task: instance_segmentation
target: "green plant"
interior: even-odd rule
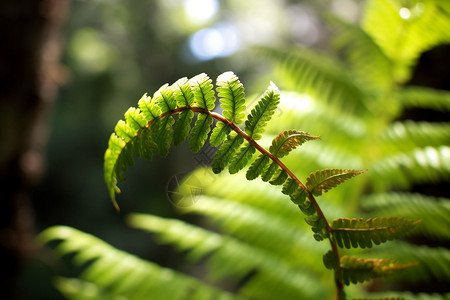
[[[370,172],[320,197],[319,209],[330,219],[346,216],[351,217],[331,224],[331,235],[322,219],[308,219],[309,224],[305,224],[278,188],[256,180],[248,181],[239,171],[255,146],[243,139],[241,134],[232,135],[227,144],[241,160],[234,159],[223,150],[216,154],[213,170],[219,171],[229,162],[234,176],[222,173],[209,180],[204,168],[196,170],[180,188],[180,195],[190,200],[189,180],[203,178],[196,204],[184,211],[206,216],[224,235],[176,220],[170,220],[148,215],[134,214],[129,219],[132,226],[158,234],[163,242],[178,246],[182,250],[189,250],[188,257],[194,261],[207,260],[213,278],[230,278],[244,281],[236,293],[245,299],[326,299],[332,296],[342,283],[366,279],[380,270],[389,273],[384,260],[372,261],[372,257],[390,258],[407,265],[408,260],[419,264],[392,277],[392,281],[411,284],[447,281],[450,274],[450,253],[448,249],[397,241],[380,245],[368,251],[361,248],[370,244],[363,239],[346,239],[339,226],[368,227],[352,217],[395,216],[424,220],[415,232],[440,242],[449,240],[449,199],[407,193],[411,185],[446,181],[449,177],[448,152],[449,124],[398,120],[403,110],[411,106],[446,111],[450,111],[450,95],[446,92],[419,87],[404,86],[420,53],[449,39],[448,22],[443,21],[449,9],[445,2],[431,1],[409,7],[413,18],[400,20],[398,12],[403,7],[393,1],[368,1],[362,28],[333,19],[335,26],[343,29],[335,43],[348,60],[344,64],[328,56],[306,49],[260,49],[261,53],[275,62],[277,76],[284,89],[281,102],[260,142],[269,152],[255,158],[247,172],[249,179],[261,175],[256,163],[265,164],[266,182],[272,174],[287,176],[282,171],[270,172],[270,141],[285,138],[292,149],[300,144],[299,138],[316,139],[305,132],[287,132],[285,128],[298,128],[323,135],[322,140],[302,145],[302,151],[294,151],[282,159],[291,172],[301,178],[307,177],[307,170],[322,169],[332,166],[339,170],[368,168]],[[182,285],[184,275],[168,270],[162,272],[171,275],[162,276],[160,267],[151,265],[158,270],[125,280],[131,272],[124,261],[131,255],[114,256],[115,250],[100,241],[73,229],[57,227],[48,230],[42,236],[45,240],[62,239],[61,252],[79,252],[80,262],[97,258],[81,278],[95,283],[98,293],[134,298],[138,295],[156,295],[163,299],[168,296],[156,287],[163,280],[163,289],[180,292],[171,299],[184,299],[194,291],[204,291],[204,297],[231,297],[229,293],[207,287],[194,279]],[[160,125],[147,127],[135,138],[141,126],[148,123],[147,116],[142,121],[137,110],[131,110],[116,129],[119,136],[137,140],[135,145],[112,137],[126,155],[118,157],[118,168],[106,165],[110,194],[115,192],[114,175],[132,164],[132,149],[151,159],[150,148],[165,156],[170,146],[171,130],[174,121],[168,112],[162,119],[154,118]],[[192,152],[199,151],[214,117],[224,124],[229,124],[229,120],[242,121],[238,104],[235,113],[228,113],[233,108],[226,108],[223,117],[210,112],[213,94],[206,91],[205,103],[178,112],[180,116],[173,132],[174,145],[187,138],[186,129],[195,112],[203,116],[195,123],[190,143]],[[296,182],[285,178],[284,191],[301,207],[308,218],[320,215],[315,205],[314,184],[307,180],[304,188]],[[402,297],[408,299],[448,299],[448,294],[417,294],[397,291],[366,294],[362,285],[350,285],[346,290],[348,295],[375,297]],[[337,246],[343,245],[338,254],[347,254],[346,244],[365,259],[362,264],[354,259],[338,257],[325,243],[314,243],[308,233],[313,228],[316,239],[324,238]],[[172,90],[166,85],[152,98],[156,117],[160,106],[175,111],[179,109],[163,99]],[[219,125],[210,139],[215,146],[227,134],[228,126]],[[337,274],[337,289],[330,284],[344,262],[354,268],[347,275]],[[324,263],[336,272],[325,272],[321,262],[323,253]],[[145,135],[158,137],[142,145]],[[265,96],[275,97],[276,90],[273,86]],[[354,276],[357,269],[367,265],[371,267]],[[187,79],[176,83],[188,90]],[[345,176],[356,175],[358,171],[345,171]],[[404,221],[384,219],[385,224]],[[150,98],[145,97],[140,101],[153,103]],[[426,39],[416,37],[426,31]],[[153,279],[157,285],[145,285]],[[142,262],[142,269],[151,268]],[[279,131],[286,132],[276,139]],[[134,124],[133,115],[140,127]]]

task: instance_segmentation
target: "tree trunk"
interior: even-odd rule
[[[61,45],[61,29],[69,3],[67,0],[1,0],[0,6],[0,176],[0,294],[4,300],[17,298],[16,281],[25,260],[33,248],[33,215],[28,196],[30,188],[38,182],[43,172],[43,153],[47,138],[47,121],[52,103],[55,98],[62,69],[59,64]]]

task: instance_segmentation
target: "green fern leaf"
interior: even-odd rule
[[[394,95],[395,100],[399,103],[405,108],[419,108],[432,109],[440,111],[450,111],[450,91],[438,90],[424,87],[414,86],[407,86],[397,91]]]
[[[292,178],[288,178],[284,184],[283,183],[282,193],[288,195],[290,195],[294,193],[298,188],[299,187],[297,182],[293,179]]]
[[[261,289],[262,284],[266,285],[265,292],[271,295],[256,299],[277,299],[288,291],[295,293],[290,294],[305,299],[324,299],[323,291],[317,284],[317,278],[313,275],[306,276],[288,260],[286,258],[242,242],[234,237],[223,235],[200,228],[175,219],[165,219],[156,216],[140,214],[132,214],[129,220],[132,226],[158,235],[163,243],[175,244],[180,251],[188,251],[189,258],[194,261],[204,258],[212,271],[212,278],[230,278],[237,280],[243,278],[253,270],[258,269],[258,274],[252,276],[250,282],[246,282],[244,287],[238,293],[249,299],[255,299],[254,293]],[[292,296],[285,298],[280,299],[291,299]]]
[[[342,279],[346,285],[353,283],[368,281],[374,278],[384,277],[392,274],[399,271],[416,265],[416,263],[411,263],[401,264],[395,261],[386,259],[365,259],[347,256],[343,256],[340,261],[341,263],[341,275]]]
[[[118,137],[122,138],[126,142],[128,142],[136,136],[137,130],[131,127],[123,120],[119,120],[115,127],[115,131]]]
[[[389,217],[389,218],[359,219],[340,218],[332,221],[331,227],[333,230],[333,237],[339,247],[348,249],[360,247],[363,248],[371,248],[373,243],[377,245],[396,238],[400,238],[408,234],[415,226],[421,222],[421,220],[417,221],[410,219],[406,219],[394,217]]]
[[[142,129],[143,128],[147,125],[147,121],[144,116],[140,112],[140,110],[133,107],[130,107],[125,114],[125,120],[127,124],[137,132],[137,131]]]
[[[153,98],[156,103],[156,104],[160,109],[161,113],[165,113],[165,112],[173,110],[176,108],[177,102],[173,94],[173,90],[168,84],[164,84],[166,85],[161,86],[159,90],[154,93]]]
[[[382,193],[378,194],[372,194],[364,197],[361,202],[361,208],[368,213],[382,217],[389,216],[401,215],[405,218],[416,219],[423,219],[422,224],[416,229],[416,233],[431,237],[438,240],[450,239],[450,231],[447,229],[450,228],[450,199],[444,198],[438,198],[419,194],[407,193]]]
[[[223,109],[223,116],[228,120],[237,124],[241,124],[245,115],[244,110],[246,109],[245,102],[245,97],[244,88],[242,84],[239,80],[237,76],[232,72],[226,72],[218,76],[216,85],[217,85],[216,91],[217,91],[220,98],[221,106]]]
[[[258,176],[262,174],[270,161],[270,158],[266,155],[261,154],[250,166],[248,170],[247,169],[246,177],[248,180],[252,180],[257,178]]]
[[[273,177],[275,173],[279,168],[278,164],[276,162],[272,161],[268,168],[265,169],[261,175],[261,177],[262,181],[267,182]]]
[[[264,128],[274,113],[280,101],[280,93],[278,89],[273,82],[271,83],[260,100],[259,101],[248,116],[245,122],[245,131],[249,136],[255,140],[261,139]]]
[[[213,123],[213,119],[210,115],[202,114],[198,114],[197,119],[194,126],[191,131],[189,139],[190,144],[190,148],[193,153],[197,153],[203,146],[206,140],[211,129],[211,124]]]
[[[185,77],[176,81],[172,86],[174,97],[179,108],[180,107],[186,106],[190,106],[193,104],[194,100],[194,94],[189,83],[189,80]]]
[[[311,193],[316,196],[319,196],[331,189],[342,183],[347,180],[366,171],[367,170],[356,171],[358,170],[338,169],[327,169],[323,170],[320,170],[310,174],[306,181],[306,186]]]
[[[320,138],[317,136],[313,136],[308,133],[294,130],[286,130],[277,135],[273,140],[269,150],[270,153],[279,158],[283,157],[289,154],[289,152],[293,150],[307,141]]]
[[[273,176],[271,182],[270,180],[270,184],[275,185],[280,185],[284,183],[288,177],[288,175],[286,171],[280,168],[279,168],[276,174]]]
[[[56,252],[64,255],[76,253],[73,259],[78,265],[86,266],[80,276],[83,281],[90,283],[90,294],[92,298],[93,288],[101,293],[105,298],[94,297],[96,299],[171,299],[178,300],[213,299],[230,300],[236,298],[229,293],[210,286],[198,280],[167,268],[161,267],[155,264],[141,259],[134,255],[129,254],[114,248],[110,245],[91,235],[66,226],[55,226],[47,229],[38,236],[40,243],[46,243],[60,241],[56,248]],[[78,295],[81,291],[79,285],[76,290]]]
[[[232,158],[229,164],[229,170],[230,174],[235,174],[246,166],[252,157],[256,150],[256,148],[250,144],[245,144],[247,145],[242,146]]]
[[[209,110],[213,110],[215,105],[215,99],[216,101],[215,94],[213,89],[212,80],[204,72],[190,79],[190,83],[194,96],[194,102],[192,106],[201,108]]]
[[[147,121],[148,122],[149,122],[158,117],[161,113],[159,108],[156,104],[155,100],[150,98],[147,94],[144,94],[141,98],[138,103],[138,106],[140,110],[145,117]]]
[[[217,147],[222,143],[229,133],[230,133],[231,129],[229,126],[224,123],[219,121],[220,122],[217,122],[216,126],[213,130],[210,137],[210,142],[211,146],[216,147]]]
[[[337,268],[339,264],[339,262],[337,258],[335,253],[333,251],[329,250],[326,254],[323,255],[323,260],[324,266],[328,269],[332,270]]]
[[[381,247],[375,247],[371,249],[370,254],[380,258],[386,258],[405,261],[414,261],[419,263],[414,272],[406,272],[398,275],[396,279],[402,282],[410,284],[443,283],[447,282],[450,275],[450,250],[446,248],[442,247],[408,244],[410,243],[399,241],[394,241]],[[363,257],[367,257],[369,253],[361,254]]]
[[[173,137],[174,145],[179,145],[184,142],[187,138],[191,129],[191,122],[194,116],[194,112],[190,110],[185,110],[180,113],[180,114],[177,122],[175,127]]]
[[[229,163],[231,159],[234,154],[239,148],[239,146],[245,141],[241,135],[237,135],[235,132],[231,132],[227,137],[227,138],[220,148],[217,151],[213,159],[212,164],[212,168],[213,172],[217,174],[221,172]]]
[[[155,119],[151,126],[156,130],[157,128],[157,134],[154,140],[157,146],[156,152],[162,157],[166,157],[169,151],[172,140],[173,132],[173,125],[175,121],[173,117],[168,115],[160,119]]]

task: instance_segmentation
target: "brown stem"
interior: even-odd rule
[[[261,154],[266,155],[288,174],[291,178],[297,182],[299,186],[307,192],[309,201],[313,204],[319,217],[325,222],[325,228],[329,235],[328,239],[329,239],[332,250],[337,259],[338,264],[334,272],[336,291],[335,299],[338,299],[343,290],[344,286],[343,282],[340,279],[341,270],[339,250],[332,238],[333,231],[318,203],[311,192],[280,159],[272,154],[255,141],[253,138],[246,133],[233,122],[230,121],[221,115],[203,108],[188,106],[184,106],[166,112],[160,115],[160,118],[170,115],[176,114],[188,109],[194,112],[207,114],[215,119],[228,125],[233,130],[244,138],[249,143],[257,149]],[[154,121],[150,121],[147,125],[148,128]]]

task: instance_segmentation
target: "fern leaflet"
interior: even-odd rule
[[[307,141],[320,138],[320,137],[311,135],[305,132],[298,131],[294,130],[286,130],[277,135],[273,140],[271,145],[269,149],[270,153],[279,158],[283,157],[289,154],[289,152],[293,150]]]
[[[355,283],[367,281],[379,277],[384,277],[393,273],[404,269],[416,265],[416,263],[411,263],[401,264],[395,261],[386,259],[365,259],[347,256],[343,256],[341,259],[341,268],[342,272],[341,275],[344,282],[347,286],[351,283]]]
[[[214,109],[215,103],[215,97],[213,88],[212,81],[204,72],[194,77],[190,80],[191,86],[194,96],[194,101],[193,106],[203,108],[209,110]]]
[[[211,129],[211,125],[213,122],[213,118],[209,115],[203,114],[199,114],[196,121],[194,126],[191,131],[189,139],[190,148],[193,153],[197,153],[203,146],[206,140]]]
[[[244,110],[246,109],[245,102],[245,97],[244,88],[242,84],[239,80],[237,76],[232,72],[226,72],[217,77],[217,89],[216,87],[223,111],[223,116],[228,120],[236,124],[240,124],[245,116]]]
[[[313,195],[318,196],[324,193],[342,183],[348,179],[360,174],[366,171],[366,170],[359,171],[355,170],[341,169],[325,169],[311,173],[308,177],[306,181],[306,186]]]
[[[280,100],[280,93],[278,89],[273,82],[271,83],[260,100],[257,104],[252,110],[245,122],[245,131],[249,136],[255,140],[261,139],[264,128],[267,123],[271,118],[275,111]]]
[[[394,217],[389,217],[389,218],[359,219],[340,218],[332,221],[331,227],[333,230],[333,237],[339,247],[348,249],[360,247],[363,248],[371,248],[373,243],[377,245],[393,239],[402,237],[409,233],[421,220],[417,221]]]

